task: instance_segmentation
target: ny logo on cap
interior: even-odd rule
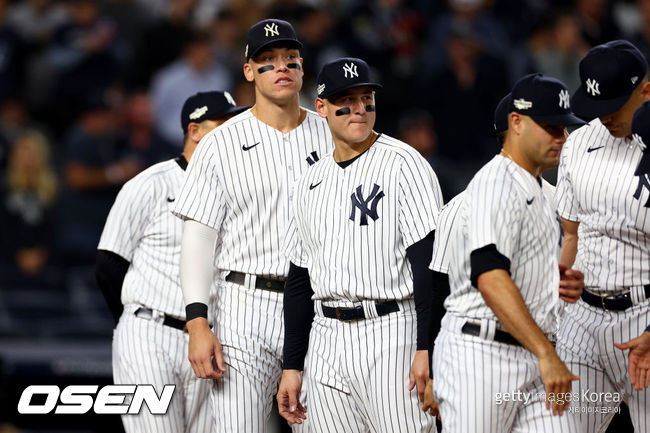
[[[568,109],[570,105],[570,98],[569,94],[567,90],[562,90],[559,94],[559,106],[563,108],[564,109]]]
[[[600,95],[599,87],[599,83],[594,79],[587,79],[586,83],[587,87],[587,93],[589,93],[593,96]]]
[[[235,106],[236,106],[236,103],[234,99],[229,92],[225,91],[224,92],[224,96],[229,104]]]
[[[357,65],[353,63],[347,64],[349,63],[345,63],[343,67],[344,74],[345,78],[351,78],[358,77],[357,66]],[[349,77],[348,75],[349,72]]]
[[[276,23],[268,23],[270,24],[266,24],[264,28],[266,37],[273,36],[279,36],[279,31],[278,27]]]
[[[204,106],[202,107],[196,108],[189,116],[190,120],[195,120],[199,118],[205,114],[208,110],[208,106]]]

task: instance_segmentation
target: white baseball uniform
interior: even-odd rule
[[[432,267],[444,270],[447,265],[450,282],[450,294],[445,303],[447,312],[436,340],[433,358],[434,394],[440,408],[444,432],[575,431],[575,418],[566,416],[558,417],[545,408],[544,389],[536,357],[522,346],[496,341],[503,329],[491,308],[487,305],[478,289],[472,285],[470,255],[473,251],[492,245],[509,260],[511,276],[534,320],[545,333],[552,334],[556,329],[556,308],[559,297],[558,255],[561,242],[561,230],[549,192],[548,187],[510,159],[497,155],[477,173],[457,202],[451,204],[443,217],[447,222],[453,219],[449,233],[436,233],[436,247],[445,252],[435,251]],[[471,335],[462,331],[468,325],[475,326],[478,335]],[[498,397],[505,395],[510,396],[510,402]],[[446,257],[447,263],[438,259]]]
[[[310,168],[297,184],[294,200],[294,216],[289,231],[286,250],[291,262],[309,270],[314,303],[315,316],[309,338],[309,348],[305,364],[306,405],[310,431],[327,432],[435,432],[435,420],[420,410],[416,391],[408,392],[410,366],[416,351],[416,316],[413,298],[413,277],[405,249],[427,236],[436,226],[436,216],[443,202],[438,181],[430,166],[412,147],[385,135],[380,135],[371,147],[345,168],[336,163],[331,154]],[[366,319],[346,322],[324,316],[323,307],[363,307]],[[387,301],[395,302],[400,310],[379,316],[378,305]]]
[[[635,431],[650,431],[650,394],[647,390],[635,391],[629,381],[627,353],[615,348],[614,343],[624,342],[641,334],[650,320],[650,301],[646,298],[644,286],[650,284],[650,208],[645,205],[650,195],[646,180],[633,176],[642,156],[642,148],[636,140],[613,137],[597,118],[569,135],[562,151],[556,195],[560,217],[570,221],[579,222],[577,255],[573,267],[585,273],[585,290],[600,296],[610,296],[629,292],[633,306],[624,311],[609,311],[589,305],[581,300],[569,306],[560,326],[558,341],[558,351],[572,371],[580,377],[580,381],[574,383],[574,392],[580,393],[579,408],[582,431],[591,432],[604,432],[622,399],[627,401]],[[614,398],[592,397],[591,392],[614,394]]]
[[[180,217],[197,221],[218,231],[215,261],[219,279],[216,308],[211,311],[228,370],[223,379],[213,381],[212,391],[216,430],[220,432],[263,432],[281,376],[283,330],[283,305],[281,292],[255,288],[259,276],[282,280],[288,272],[289,262],[281,251],[291,213],[290,205],[295,183],[306,168],[332,149],[331,136],[326,121],[309,109],[303,122],[295,129],[285,134],[260,121],[248,110],[233,117],[204,137],[199,144],[189,165],[185,182],[174,211]],[[232,272],[246,274],[240,282],[224,280]]]
[[[212,431],[212,415],[208,401],[210,382],[196,377],[187,359],[189,335],[182,330],[163,324],[166,315],[181,322],[186,318],[180,284],[179,269],[182,222],[170,212],[181,188],[184,177],[185,160],[181,157],[156,164],[140,173],[124,185],[111,208],[98,247],[117,254],[131,263],[125,276],[121,294],[124,311],[114,332],[113,345],[113,369],[115,384],[153,384],[157,392],[161,392],[164,385],[175,384],[176,388],[167,415],[152,415],[145,407],[139,415],[124,415],[122,419],[127,432],[199,432]]]

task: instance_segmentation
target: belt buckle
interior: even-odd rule
[[[629,291],[628,293],[621,295],[610,295],[600,296],[601,301],[601,305],[604,311],[610,312],[612,310],[607,309],[605,305],[605,301],[608,299],[614,299],[620,296],[622,297],[629,296]]]

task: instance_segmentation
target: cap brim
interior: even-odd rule
[[[610,99],[595,99],[588,94],[584,84],[581,85],[571,98],[571,107],[573,112],[580,117],[588,121],[616,112],[626,103],[633,91],[625,95]]]
[[[539,123],[543,123],[548,125],[561,126],[579,126],[584,125],[588,122],[586,122],[573,114],[564,114],[562,115],[556,115],[540,116],[536,115],[530,117],[534,120]]]
[[[247,59],[253,58],[268,46],[277,44],[277,45],[281,46],[285,45],[294,48],[300,49],[304,46],[302,43],[294,39],[286,38],[278,38],[267,42],[257,48],[253,53],[249,53]]]
[[[383,86],[377,83],[366,82],[364,83],[356,83],[341,87],[334,89],[330,91],[326,91],[319,95],[318,94],[318,98],[324,99],[350,89],[353,88],[365,86],[369,86],[376,90],[384,88]]]
[[[211,118],[218,118],[233,114],[238,114],[251,108],[251,106],[231,106],[231,107],[217,115],[211,116]]]

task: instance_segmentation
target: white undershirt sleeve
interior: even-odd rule
[[[213,280],[214,247],[218,231],[194,220],[189,219],[184,222],[181,247],[180,270],[181,284],[185,305],[197,302],[209,305],[209,293]]]

